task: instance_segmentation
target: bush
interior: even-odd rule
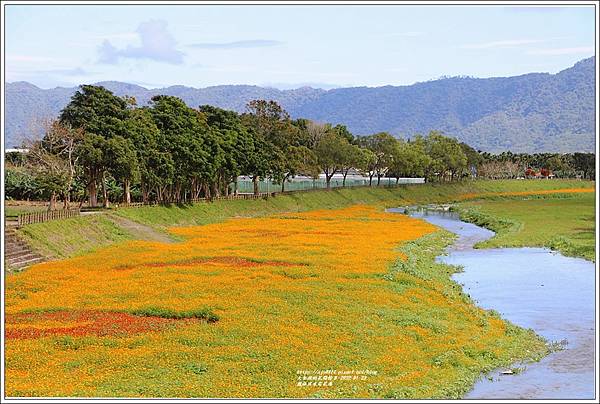
[[[203,308],[192,310],[179,312],[165,308],[157,307],[147,307],[134,310],[131,313],[138,316],[157,317],[173,319],[185,319],[192,318],[204,320],[210,323],[218,322],[219,317],[208,308]]]

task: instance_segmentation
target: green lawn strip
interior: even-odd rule
[[[472,193],[533,191],[566,188],[594,188],[594,182],[570,180],[542,181],[507,180],[497,181],[467,181],[456,183],[434,183],[418,185],[408,185],[395,188],[356,188],[338,189],[286,194],[267,199],[253,200],[217,201],[210,203],[199,203],[192,205],[159,206],[121,209],[114,211],[119,215],[138,222],[161,228],[173,226],[200,225],[222,221],[234,216],[257,217],[282,212],[322,209],[337,209],[359,203],[370,204],[383,204],[389,207],[398,206],[398,204],[417,204],[455,202],[461,194]]]
[[[210,308],[201,308],[193,310],[177,311],[156,306],[152,306],[131,310],[130,313],[137,316],[150,317],[158,317],[170,319],[199,319],[204,320],[210,323],[216,322],[219,320],[219,316],[214,313]]]
[[[145,317],[157,317],[169,319],[198,319],[203,320],[209,323],[213,323],[219,321],[219,316],[214,313],[212,309],[205,307],[190,310],[178,311],[158,306],[149,306],[125,311],[119,310],[108,310],[120,313],[128,313],[136,316]],[[65,312],[78,311],[73,309],[64,307],[48,307],[44,308],[37,308],[24,310],[18,313],[25,314],[39,315],[50,314],[60,312]],[[88,309],[92,311],[97,309]]]
[[[116,225],[101,214],[83,216],[28,225],[19,229],[18,233],[26,239],[35,250],[50,258],[63,258],[75,256],[87,253],[99,248],[107,246],[114,243],[132,239],[132,235]]]
[[[592,192],[588,194],[558,194],[553,197],[549,195],[542,197],[529,197],[524,199],[508,198],[475,201],[462,203],[456,208],[460,215],[461,219],[489,229],[497,233],[493,238],[477,244],[475,248],[524,247],[546,247],[559,251],[565,256],[581,257],[595,262],[595,196]]]
[[[436,183],[400,186],[396,188],[374,188],[364,187],[292,193],[264,199],[219,201],[189,205],[153,206],[134,208],[123,208],[112,210],[114,214],[138,223],[149,226],[160,232],[165,232],[168,227],[177,226],[201,225],[220,222],[235,217],[261,217],[284,212],[298,212],[319,209],[337,209],[357,204],[373,204],[388,207],[406,205],[457,202],[461,194],[471,193],[533,191],[566,188],[594,188],[595,182],[574,180],[498,180],[496,181],[466,181],[454,183]],[[54,258],[63,258],[84,254],[101,247],[120,241],[135,239],[135,236],[112,221],[95,215],[54,221],[26,226],[18,231],[39,251]],[[180,237],[172,236],[175,240]]]

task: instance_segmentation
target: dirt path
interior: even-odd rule
[[[111,213],[107,213],[106,217],[118,226],[122,228],[129,233],[133,235],[136,240],[156,241],[169,243],[177,241],[165,233],[158,231],[151,227]]]

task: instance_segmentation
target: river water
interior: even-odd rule
[[[440,211],[418,211],[410,214],[459,235],[458,239],[447,251],[448,255],[437,257],[441,262],[462,266],[465,270],[452,276],[481,308],[496,310],[504,318],[519,326],[533,329],[538,334],[550,341],[566,343],[564,350],[552,353],[536,363],[516,364],[526,369],[522,373],[511,375],[501,375],[499,370],[481,378],[465,399],[595,399],[595,270],[594,263],[582,259],[566,257],[544,248],[473,249],[473,245],[494,235],[491,231],[459,220],[455,213]]]

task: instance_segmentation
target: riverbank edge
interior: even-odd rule
[[[461,267],[439,262],[438,257],[447,255],[449,249],[458,236],[442,228],[436,232],[398,246],[398,250],[405,255],[406,259],[399,259],[390,266],[389,280],[394,281],[394,273],[405,272],[426,281],[433,279],[443,282],[446,286],[451,298],[461,299],[467,304],[477,309],[486,318],[493,318],[502,320],[506,327],[506,333],[515,343],[505,350],[503,355],[492,360],[486,357],[486,363],[479,364],[479,366],[459,369],[460,374],[455,383],[441,387],[438,394],[427,399],[461,399],[472,390],[477,381],[503,369],[511,369],[516,373],[531,363],[538,362],[557,349],[555,343],[547,340],[532,330],[516,325],[505,319],[496,311],[483,309],[464,291],[461,285],[452,278],[453,274],[462,271]],[[414,398],[401,388],[384,397],[392,399],[401,399]]]
[[[487,213],[481,212],[478,208],[460,206],[455,204],[450,207],[451,211],[457,213],[460,219],[466,222],[471,223],[492,231],[496,233],[493,237],[488,240],[474,244],[474,249],[536,247],[547,248],[552,251],[556,251],[567,257],[572,257],[584,259],[595,263],[596,259],[585,256],[577,246],[566,237],[558,235],[549,240],[543,244],[523,244],[506,246],[504,245],[496,245],[494,239],[499,236],[504,236],[517,233],[524,227],[523,223],[509,218],[497,216]]]

